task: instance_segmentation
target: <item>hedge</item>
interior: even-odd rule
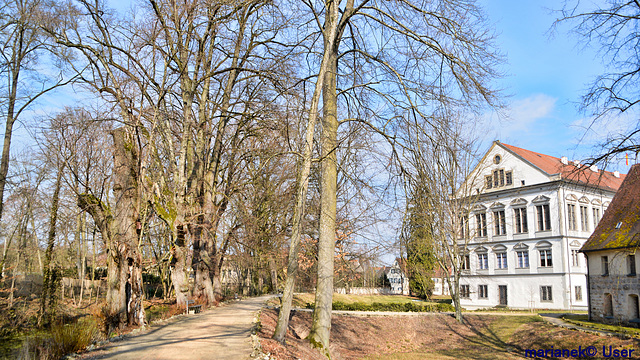
[[[433,303],[423,304],[410,302],[406,303],[380,303],[376,302],[369,304],[358,302],[348,304],[338,301],[332,303],[332,310],[363,311],[380,311],[403,312],[451,312],[455,311],[454,306],[448,303]],[[307,303],[306,307],[310,309],[314,308],[314,303]]]

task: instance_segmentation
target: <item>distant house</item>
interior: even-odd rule
[[[431,278],[434,284],[432,295],[450,295],[449,282],[451,278],[445,271],[438,267],[434,274],[432,278]]]
[[[640,243],[640,164],[636,164],[632,168],[604,214],[602,219],[591,236],[581,249],[587,258],[588,267],[589,315],[590,319],[608,323],[617,323],[636,324],[640,323],[640,278],[637,273],[638,263],[636,252]]]
[[[404,259],[396,258],[392,266],[385,269],[387,278],[389,280],[391,288],[391,294],[409,295],[409,279],[406,270],[406,263]]]

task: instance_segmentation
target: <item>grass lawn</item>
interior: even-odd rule
[[[636,328],[627,327],[618,325],[614,325],[604,324],[588,320],[588,315],[568,314],[562,318],[568,322],[577,325],[595,329],[599,330],[610,331],[623,334],[634,337],[640,338],[640,329]]]

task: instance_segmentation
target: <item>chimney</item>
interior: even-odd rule
[[[613,173],[614,177],[619,178],[620,178],[620,174],[619,171],[614,171]]]
[[[573,162],[576,167],[579,167],[580,165],[580,160],[574,160]]]
[[[568,158],[566,156],[562,156],[561,159],[561,163],[564,165],[568,165]]]
[[[598,171],[598,167],[595,165],[591,165],[590,167],[591,171],[592,171],[597,173]]]

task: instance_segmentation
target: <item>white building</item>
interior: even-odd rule
[[[399,258],[396,258],[392,266],[387,269],[386,275],[390,283],[391,290],[391,294],[409,295],[409,279],[407,275],[406,268],[406,264],[404,260]]]
[[[466,267],[460,281],[461,306],[469,309],[499,306],[514,308],[587,309],[586,261],[579,250],[592,232],[624,178],[618,173],[606,172],[574,162],[537,153],[495,141],[468,179],[474,179],[474,203],[466,219],[466,235],[469,240],[464,261]]]

